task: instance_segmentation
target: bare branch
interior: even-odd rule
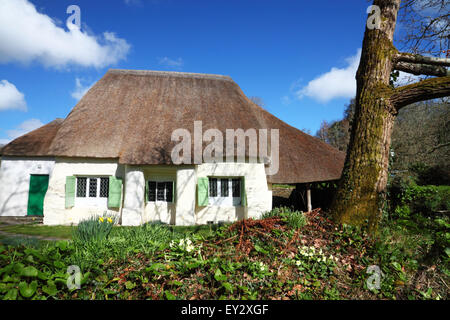
[[[394,56],[394,62],[398,62],[403,61],[401,62],[415,63],[432,65],[448,67],[450,66],[450,58],[446,58],[428,57],[417,54],[405,53],[399,53]]]
[[[405,106],[416,102],[449,96],[450,96],[450,76],[446,76],[444,77],[432,78],[408,85],[399,87],[395,89],[393,94],[391,95],[390,100],[394,107],[398,110]]]
[[[436,76],[441,77],[450,75],[450,71],[446,67],[438,66],[423,64],[416,64],[399,61],[394,64],[393,69],[405,72],[416,75],[423,75]]]
[[[450,146],[450,142],[446,143],[444,143],[433,147],[429,152],[430,153],[431,153],[438,149],[443,147]]]

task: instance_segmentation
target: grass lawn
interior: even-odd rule
[[[72,232],[76,226],[57,226],[35,225],[23,224],[25,225],[18,225],[2,226],[0,230],[7,232],[16,234],[20,234],[53,238],[68,239],[68,240],[72,239]],[[167,226],[174,234],[185,235],[190,235],[195,234],[200,235],[205,237],[212,234],[218,227],[214,225],[212,226],[206,225],[200,225],[196,226]],[[112,232],[112,236],[118,228],[125,229],[132,229],[135,227],[130,227],[115,226]],[[1,237],[0,240],[1,243]]]
[[[67,239],[71,239],[72,235],[73,226],[56,226],[34,225],[12,225],[3,227],[0,230],[11,233],[45,237]]]

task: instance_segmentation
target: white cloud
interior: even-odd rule
[[[37,12],[35,6],[27,0],[0,0],[0,63],[13,62],[27,63],[37,61],[49,67],[61,68],[71,64],[87,67],[104,67],[115,63],[125,58],[130,48],[126,40],[116,37],[114,33],[105,32],[99,37],[82,31],[73,25],[69,25],[68,31],[59,26],[55,20],[44,14]]]
[[[351,98],[355,96],[356,92],[356,82],[355,77],[361,54],[361,49],[358,49],[357,54],[346,59],[347,65],[345,68],[336,68],[334,67],[329,71],[321,75],[310,81],[307,85],[296,92],[297,96],[301,98],[305,96],[312,98],[320,102],[325,103],[336,98]]]
[[[14,84],[11,83],[6,80],[0,80],[0,111],[10,109],[14,109],[23,111],[27,111],[27,105],[24,96],[24,94],[19,91]]]
[[[182,58],[173,59],[166,57],[162,57],[164,58],[159,58],[159,64],[163,65],[167,67],[178,69],[182,67],[184,64],[184,62]]]
[[[77,100],[80,100],[92,86],[94,83],[88,85],[84,84],[83,85],[84,80],[80,78],[76,78],[75,81],[75,89],[71,94],[72,97]]]
[[[22,123],[14,129],[6,131],[7,135],[10,140],[4,139],[0,139],[0,143],[7,143],[12,140],[38,128],[44,125],[39,119],[28,119]]]

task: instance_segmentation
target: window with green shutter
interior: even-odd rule
[[[65,191],[65,208],[71,208],[74,206],[75,202],[76,178],[73,176],[67,176],[66,178]]]
[[[207,206],[209,201],[208,196],[208,185],[209,187],[208,178],[206,177],[200,177],[199,179],[198,177],[197,194],[197,205],[200,206]]]

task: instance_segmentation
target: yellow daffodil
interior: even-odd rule
[[[104,222],[104,218],[102,217],[100,217],[99,220],[100,222]]]
[[[107,218],[107,220],[109,223],[113,223],[113,220],[111,218]]]

